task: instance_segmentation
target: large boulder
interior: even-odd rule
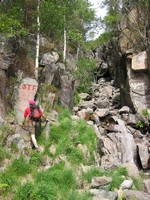
[[[36,80],[28,77],[26,78],[24,78],[21,82],[19,86],[16,90],[15,101],[15,105],[14,107],[17,120],[19,124],[21,123],[23,119],[23,115],[25,108],[29,105],[29,101],[30,99],[34,99],[36,93],[38,88],[38,84]]]

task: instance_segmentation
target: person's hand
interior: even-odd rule
[[[22,129],[25,129],[25,125],[23,124],[21,125]]]
[[[49,119],[46,119],[46,122],[49,122]]]

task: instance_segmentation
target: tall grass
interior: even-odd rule
[[[70,117],[70,113],[67,112],[69,111],[66,111],[60,115],[59,124],[58,126],[53,126],[51,129],[51,135],[50,139],[52,145],[52,143],[56,145],[56,152],[55,157],[56,157],[61,154],[63,154],[67,156],[69,161],[73,164],[85,163],[86,159],[85,159],[82,151],[78,148],[78,144],[85,145],[86,145],[90,155],[90,162],[94,162],[94,151],[96,150],[97,146],[97,140],[96,135],[94,131],[90,126],[89,128],[84,120],[80,120],[74,123]]]
[[[119,167],[114,170],[110,170],[110,171],[99,168],[93,168],[91,169],[87,172],[83,174],[83,176],[84,180],[85,180],[89,183],[91,183],[92,178],[94,177],[101,176],[99,177],[104,176],[112,177],[112,180],[110,184],[108,185],[107,190],[112,191],[113,191],[117,188],[118,190],[120,185],[127,176],[128,174],[127,175],[127,171],[126,169],[122,167]]]
[[[110,188],[107,188],[111,191],[113,191],[117,188],[118,190],[120,185],[128,175],[126,168],[122,167],[119,167],[115,169],[112,173],[112,181],[110,185]]]
[[[64,165],[65,164],[61,163],[59,164],[54,166],[48,170],[44,172],[38,172],[35,178],[35,179],[34,183],[27,183],[24,185],[19,187],[14,196],[14,200],[27,200],[25,199],[34,200],[58,200],[56,199],[66,200],[70,198],[70,194],[77,189],[77,185],[75,177],[73,170],[69,169],[65,169]]]

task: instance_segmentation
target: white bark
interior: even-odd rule
[[[36,51],[35,66],[35,75],[36,79],[38,79],[38,75],[39,61],[39,53],[40,39],[40,32],[39,34],[40,30],[40,21],[39,12],[40,0],[38,0],[37,11],[37,34],[36,47]]]
[[[63,60],[65,63],[66,59],[66,39],[67,41],[66,37],[66,33],[67,35],[66,30],[64,27],[64,45],[63,56]]]
[[[63,60],[65,63],[66,59],[66,49],[67,37],[66,24],[66,17],[64,13],[64,43],[63,56]]]
[[[80,43],[78,42],[77,52],[76,59],[77,57],[77,62],[79,58],[80,47]]]

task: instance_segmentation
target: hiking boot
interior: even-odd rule
[[[33,146],[32,148],[33,150],[40,151],[40,148],[38,147]]]

